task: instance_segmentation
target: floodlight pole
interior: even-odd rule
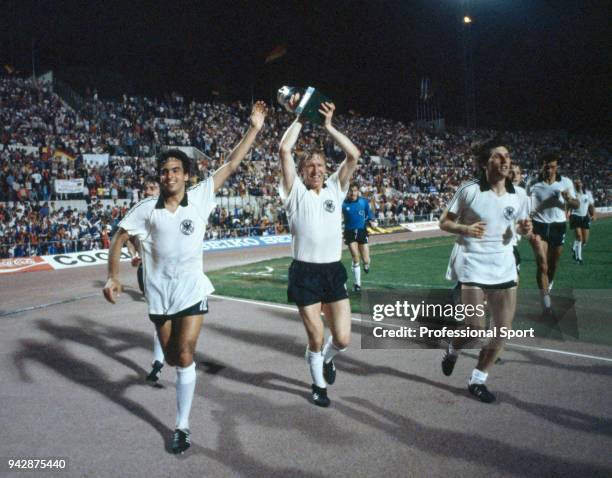
[[[35,40],[33,36],[32,39],[31,47],[32,65],[32,74],[34,81],[36,80],[35,63]]]
[[[462,0],[462,38],[463,60],[464,94],[464,115],[465,127],[476,127],[476,116],[475,93],[474,76],[472,30],[472,19],[470,14],[471,10],[471,0]]]

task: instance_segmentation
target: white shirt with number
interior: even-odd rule
[[[544,223],[555,223],[566,222],[566,217],[565,212],[566,206],[566,202],[561,193],[567,190],[571,198],[576,198],[576,195],[573,183],[569,178],[560,175],[557,180],[550,184],[545,181],[541,180],[532,184],[528,189],[528,194],[530,195],[533,209],[533,220]]]
[[[515,234],[516,221],[529,217],[529,204],[526,196],[516,192],[512,185],[507,185],[508,191],[500,196],[490,190],[488,185],[481,185],[479,180],[465,182],[459,187],[448,207],[449,212],[457,216],[457,221],[467,226],[479,222],[485,223],[485,232],[482,238],[459,235],[452,253],[446,276],[447,279],[464,283],[470,282],[491,285],[506,283],[518,279],[512,245]]]
[[[301,261],[313,263],[328,263],[340,261],[342,249],[342,204],[349,189],[343,191],[340,184],[338,171],[325,180],[325,185],[318,194],[306,187],[299,176],[295,177],[291,191],[287,194],[283,186],[283,181],[280,181],[279,191],[285,207],[292,236],[292,254],[294,259]]]
[[[162,196],[144,199],[132,208],[118,225],[132,236],[136,236],[140,242],[142,258],[145,292],[150,314],[163,315],[172,315],[196,304],[215,290],[203,271],[203,240],[209,215],[215,206],[214,185],[212,177],[185,191],[185,197],[174,213],[166,209]]]
[[[571,214],[582,217],[587,216],[589,207],[594,205],[594,200],[591,192],[589,191],[580,193],[576,193],[576,198],[579,202],[579,207],[575,209],[572,209]]]

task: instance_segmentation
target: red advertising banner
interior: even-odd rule
[[[51,270],[54,268],[40,257],[20,257],[16,258],[0,259],[0,275],[5,274],[45,270]]]

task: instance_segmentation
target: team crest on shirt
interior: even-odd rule
[[[192,234],[194,232],[194,228],[193,221],[189,219],[186,219],[182,221],[180,225],[180,229],[183,234],[188,235]]]
[[[327,212],[331,213],[335,210],[335,206],[334,201],[330,200],[326,200],[324,203],[324,208]]]
[[[510,206],[504,208],[503,214],[505,219],[509,221],[513,220],[515,215],[515,211],[514,207]]]

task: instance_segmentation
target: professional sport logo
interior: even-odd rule
[[[503,212],[504,218],[509,221],[510,221],[514,218],[515,214],[515,209],[511,206],[509,206],[505,208]]]
[[[324,203],[324,209],[328,212],[332,213],[335,209],[335,205],[333,201],[331,200],[326,200]]]
[[[181,222],[180,229],[183,234],[188,235],[192,234],[194,231],[194,226],[192,221],[188,219],[186,219]]]

